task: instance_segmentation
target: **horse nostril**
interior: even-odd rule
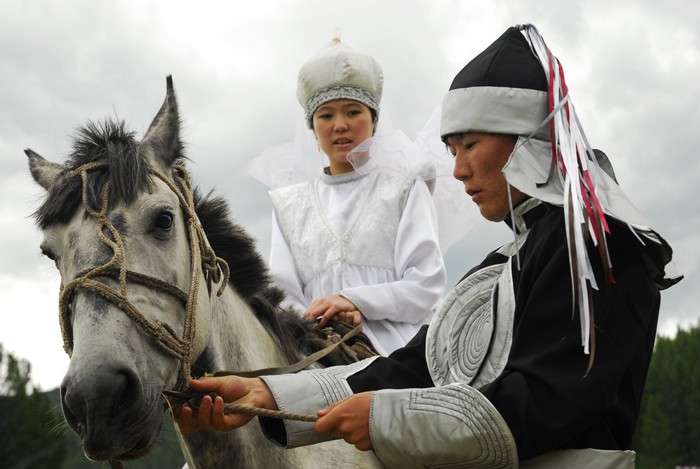
[[[84,416],[85,412],[83,404],[80,400],[75,399],[73,395],[68,394],[66,386],[60,386],[60,400],[63,413],[67,424],[82,438],[84,434],[85,425],[81,423],[85,421],[79,418],[79,416]]]
[[[129,412],[129,409],[137,403],[141,393],[140,381],[135,373],[129,369],[125,368],[115,372],[113,384],[110,391],[110,401],[112,404],[107,410],[107,420],[124,418],[125,412]]]
[[[61,388],[61,402],[65,418],[70,427],[82,437],[96,425],[110,425],[117,421],[123,420],[129,416],[134,408],[138,408],[140,399],[143,394],[138,375],[127,367],[115,367],[104,364],[90,379],[77,379],[73,377],[66,377]]]

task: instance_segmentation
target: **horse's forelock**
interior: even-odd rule
[[[92,208],[99,211],[102,203],[102,189],[109,180],[110,187],[109,198],[111,206],[120,202],[131,203],[141,191],[151,190],[148,162],[132,132],[127,130],[124,122],[108,119],[101,123],[88,122],[84,127],[78,129],[64,172],[48,194],[44,203],[37,211],[35,215],[40,228],[44,229],[53,223],[66,223],[71,219],[82,202],[82,182],[79,176],[68,177],[69,173],[87,163],[102,160],[107,162],[108,167],[90,171],[87,190],[89,203]]]

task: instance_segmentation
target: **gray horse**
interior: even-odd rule
[[[122,122],[87,123],[74,142],[72,154],[64,164],[51,163],[31,150],[26,150],[33,179],[47,191],[46,199],[34,215],[43,234],[42,252],[54,261],[63,281],[58,304],[65,349],[72,359],[61,385],[61,406],[68,425],[80,436],[86,456],[93,460],[126,460],[142,458],[154,444],[162,426],[167,401],[162,393],[167,389],[183,389],[187,378],[218,370],[248,370],[292,364],[310,351],[304,338],[310,326],[296,316],[278,309],[283,294],[271,284],[264,263],[255,249],[254,241],[229,219],[227,206],[221,198],[201,197],[189,183],[179,131],[180,122],[171,77],[167,77],[167,98],[140,143]],[[258,425],[249,425],[231,433],[199,432],[180,441],[190,468],[259,467],[263,468],[374,467],[379,465],[371,452],[363,453],[340,441],[291,450],[279,449],[264,438]]]

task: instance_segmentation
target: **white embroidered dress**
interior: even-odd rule
[[[379,172],[364,174],[352,172],[335,176],[323,174],[318,179],[270,191],[273,207],[270,267],[274,282],[287,293],[287,304],[302,313],[314,298],[330,295],[341,294],[355,304],[362,315],[363,330],[381,354],[388,355],[411,339],[420,326],[429,322],[434,306],[444,289],[446,278],[444,263],[438,242],[436,215],[430,192],[425,183],[406,176]]]

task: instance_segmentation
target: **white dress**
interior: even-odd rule
[[[425,183],[406,176],[376,172],[365,174],[353,172],[335,176],[323,174],[318,179],[270,191],[273,207],[270,267],[274,282],[287,293],[286,306],[292,306],[301,314],[314,298],[340,294],[354,303],[362,314],[363,330],[382,355],[388,355],[411,339],[420,327],[429,322],[435,305],[444,290],[446,279],[445,267],[439,245],[435,209],[431,195]]]

